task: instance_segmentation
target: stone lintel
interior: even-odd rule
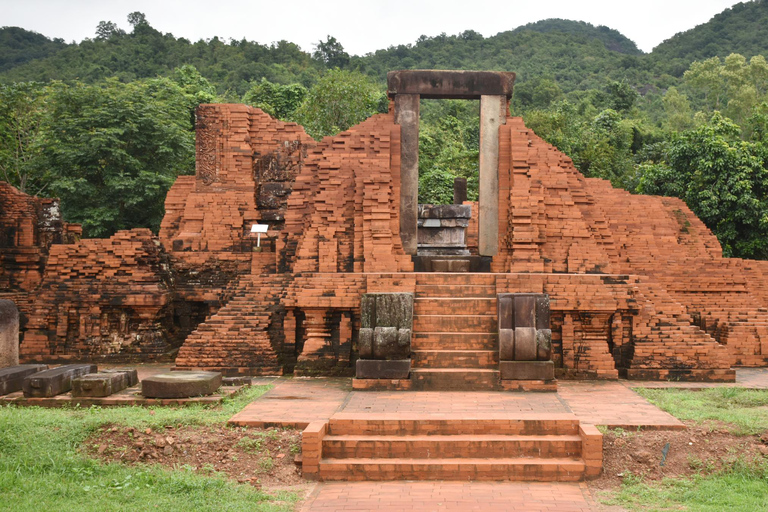
[[[430,99],[480,99],[482,95],[503,96],[508,100],[512,96],[515,73],[490,71],[426,70],[401,70],[389,72],[387,76],[388,94],[391,98],[403,94],[411,94]]]

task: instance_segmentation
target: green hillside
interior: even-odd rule
[[[677,34],[663,42],[653,49],[651,55],[655,68],[680,77],[692,61],[703,60],[714,56],[725,57],[732,53],[738,53],[748,58],[755,55],[768,55],[768,0],[754,0],[737,4],[715,16],[708,22],[686,31]]]

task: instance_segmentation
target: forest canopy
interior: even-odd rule
[[[333,135],[387,108],[385,73],[397,69],[477,69],[515,71],[517,76],[511,110],[539,135],[571,157],[582,174],[606,179],[631,192],[680,196],[719,238],[727,255],[768,259],[768,94],[768,1],[760,0],[733,5],[708,22],[670,38],[646,55],[616,29],[561,19],[544,20],[487,37],[471,30],[454,35],[441,34],[359,56],[347,54],[341,41],[330,35],[306,51],[286,40],[270,43],[214,38],[194,42],[158,31],[140,11],[128,14],[130,32],[105,19],[94,28],[94,37],[70,44],[13,26],[0,28],[0,177],[28,193],[61,197],[66,220],[83,223],[86,236],[106,236],[119,229],[143,226],[157,230],[163,214],[163,197],[177,176],[194,172],[194,109],[202,102],[242,102],[260,108],[276,118],[301,123],[314,138]],[[422,103],[420,146],[420,202],[450,203],[454,177],[467,177],[471,199],[477,195],[478,109],[475,101],[435,101]]]

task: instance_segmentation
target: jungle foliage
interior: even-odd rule
[[[308,52],[285,40],[266,45],[246,40],[209,39],[192,42],[155,29],[141,12],[129,14],[130,32],[107,20],[98,24],[93,38],[70,44],[15,27],[0,28],[0,177],[31,194],[60,195],[67,220],[84,223],[88,236],[104,236],[124,227],[147,226],[156,229],[162,217],[162,198],[177,175],[194,172],[194,109],[199,103],[223,101],[249,103],[278,118],[301,123],[315,139],[335,134],[386,108],[385,76],[392,69],[479,69],[516,71],[517,77],[511,110],[540,136],[570,156],[584,175],[606,179],[628,191],[681,196],[717,235],[727,255],[768,258],[768,204],[766,147],[768,134],[768,37],[762,29],[768,19],[768,1],[758,0],[734,5],[704,24],[670,38],[647,55],[616,30],[563,19],[545,20],[487,37],[470,30],[454,35],[421,36],[415,43],[390,47],[361,56],[350,56],[331,34]],[[478,104],[470,101],[422,101],[420,135],[420,202],[450,203],[454,176],[467,177],[470,199],[477,195]]]

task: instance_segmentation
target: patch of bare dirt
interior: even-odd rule
[[[161,464],[170,468],[188,468],[206,474],[220,472],[239,482],[270,489],[291,487],[305,482],[301,477],[301,470],[294,460],[300,451],[301,434],[299,430],[277,428],[263,429],[210,425],[206,426],[167,426],[162,429],[139,429],[122,426],[107,426],[86,440],[82,448],[87,455],[108,462],[121,462],[127,464]]]
[[[648,480],[658,480],[668,477],[689,477],[697,473],[710,473],[724,468],[738,459],[746,461],[759,460],[768,456],[768,432],[760,436],[735,436],[724,429],[712,430],[687,422],[687,429],[680,431],[658,431],[650,430],[634,431],[612,430],[604,434],[604,467],[602,476],[590,482],[590,487],[599,490],[604,490],[618,487],[628,475],[641,476]]]

